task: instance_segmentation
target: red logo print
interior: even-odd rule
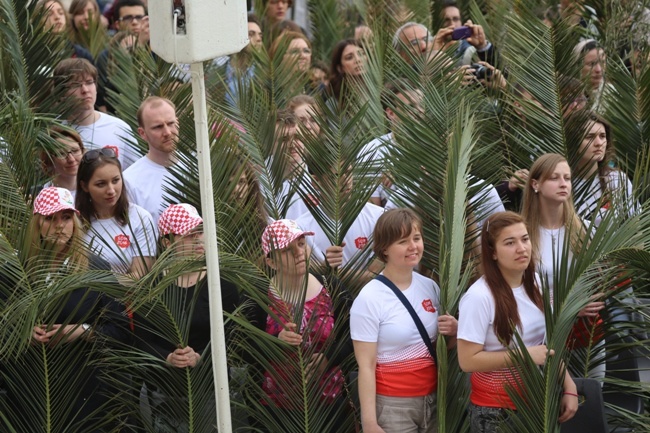
[[[116,157],[119,157],[119,148],[117,146],[113,145],[108,145],[103,147],[103,148],[107,148],[113,150],[113,153],[114,151]]]
[[[436,309],[430,299],[427,299],[422,301],[422,305],[426,312],[435,313],[436,311]]]
[[[119,234],[114,238],[115,242],[119,247],[123,249],[128,248],[131,244],[129,236],[124,234]]]
[[[363,249],[368,243],[368,238],[366,237],[359,237],[355,239],[355,245],[357,249]]]

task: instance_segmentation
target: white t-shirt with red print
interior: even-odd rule
[[[130,126],[125,122],[118,118],[105,113],[97,112],[101,115],[96,122],[90,125],[81,126],[72,124],[71,126],[80,134],[86,151],[108,147],[112,148],[116,153],[124,171],[128,167],[139,157],[137,141]]]
[[[468,289],[460,302],[457,339],[483,345],[483,350],[487,352],[504,351],[508,349],[499,340],[494,331],[495,303],[493,296],[485,281],[483,276]],[[471,390],[470,399],[475,405],[487,407],[494,407],[515,409],[506,389],[506,383],[516,385],[517,381],[511,369],[502,369],[489,372],[471,373]],[[545,318],[544,314],[527,295],[523,286],[512,289],[517,304],[521,325],[518,331],[526,347],[544,344],[545,338]],[[517,347],[514,337],[510,347]]]
[[[381,395],[403,397],[414,397],[428,395],[437,388],[437,371],[432,358],[415,324],[406,308],[392,290],[382,282],[373,279],[363,287],[353,304],[350,314],[351,337],[354,341],[377,343],[376,392]],[[437,338],[438,330],[439,288],[434,281],[414,272],[411,285],[402,292],[410,303],[425,327],[432,342]]]
[[[156,256],[157,232],[151,214],[141,207],[131,203],[128,211],[129,221],[125,226],[120,226],[115,218],[105,219],[91,218],[91,226],[84,239],[93,252],[109,262],[113,271],[120,273],[127,273],[130,267],[134,257],[152,257]]]
[[[370,243],[375,226],[377,221],[384,211],[382,207],[377,206],[370,203],[366,203],[346,234],[344,238],[345,246],[343,249],[343,267],[352,260],[355,255],[365,253],[366,248],[370,248]],[[303,231],[313,231],[316,235],[305,237],[312,250],[312,254],[311,259],[325,263],[325,253],[331,243],[323,231],[310,212],[305,212],[296,221]],[[363,266],[368,264],[373,254],[369,253],[363,262],[355,264],[358,266]]]

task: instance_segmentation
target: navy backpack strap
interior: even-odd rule
[[[375,279],[383,283],[393,291],[397,297],[403,304],[411,316],[417,328],[437,367],[437,355],[429,336],[422,322],[410,303],[399,288],[397,288],[393,282],[383,275],[377,275]]]

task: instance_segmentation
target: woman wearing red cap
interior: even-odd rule
[[[250,360],[253,365],[258,367],[258,380],[262,385],[262,404],[268,411],[258,412],[259,418],[252,421],[262,431],[296,431],[310,429],[333,433],[346,432],[350,424],[350,413],[344,389],[344,377],[340,364],[352,354],[352,345],[349,336],[349,315],[350,297],[337,280],[316,276],[308,271],[308,249],[305,237],[314,234],[300,229],[295,221],[283,219],[269,224],[262,235],[262,247],[271,276],[269,289],[260,299],[254,300],[247,314],[251,324],[277,338],[277,344],[285,347],[287,361],[280,365],[271,359],[266,361]],[[318,400],[323,407],[320,413],[330,423],[307,425],[303,422],[307,408],[303,403],[303,391],[308,389],[318,393],[309,397]],[[294,425],[286,426],[287,419],[300,420]],[[270,363],[274,368],[262,367]]]
[[[8,305],[17,300],[32,299],[42,305],[31,335],[32,343],[15,362],[6,365],[12,380],[8,382],[8,395],[14,410],[6,413],[19,413],[21,417],[36,419],[43,416],[42,410],[34,406],[34,395],[25,393],[25,389],[33,389],[32,377],[47,374],[48,369],[57,378],[49,381],[49,395],[56,399],[66,395],[72,395],[72,408],[67,402],[57,401],[71,411],[63,416],[58,411],[52,416],[53,430],[65,432],[66,426],[75,425],[80,428],[75,431],[95,432],[105,413],[103,406],[115,392],[100,380],[99,351],[94,343],[128,339],[129,334],[122,307],[99,289],[108,290],[116,287],[114,278],[106,261],[87,252],[84,245],[81,224],[69,189],[48,186],[36,196],[29,232],[34,233],[23,271],[33,280],[11,280],[16,273],[3,272],[1,285],[13,288],[7,299]],[[73,364],[74,368],[61,368],[58,363]],[[87,274],[89,270],[105,272]]]
[[[152,426],[154,431],[187,431],[188,417],[187,369],[203,368],[207,376],[196,373],[195,380],[199,378],[208,386],[212,385],[210,361],[202,361],[211,354],[206,349],[210,341],[210,325],[208,285],[204,259],[203,220],[194,207],[188,204],[172,204],[161,215],[158,224],[163,252],[159,260],[170,260],[169,274],[182,266],[183,272],[173,280],[162,274],[152,284],[153,298],[134,313],[136,346],[147,354],[147,365],[154,365],[158,368],[145,368],[143,372],[152,411]],[[233,313],[239,303],[238,289],[231,283],[221,278],[222,307],[225,313]],[[198,416],[214,426],[214,399]]]

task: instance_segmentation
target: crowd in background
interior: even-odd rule
[[[492,35],[455,1],[433,2],[434,19],[418,23],[406,6],[396,7],[390,30],[347,16],[348,36],[323,48],[324,38],[290,20],[291,0],[267,0],[248,5],[248,45],[243,51],[207,63],[210,105],[219,113],[211,118],[211,133],[219,159],[214,178],[223,180],[221,203],[232,212],[216,217],[227,255],[245,258],[262,272],[247,282],[222,261],[221,289],[231,380],[236,384],[242,367],[259,389],[233,398],[248,408],[238,420],[240,431],[293,431],[286,420],[301,424],[309,399],[325,407],[318,432],[348,432],[359,426],[366,432],[437,432],[439,361],[434,345],[442,335],[447,349],[458,352],[458,367],[470,375],[468,412],[471,432],[498,432],[522,403],[511,391],[521,385],[517,368],[524,357],[543,367],[556,352],[547,338],[549,310],[561,306],[572,288],[564,286],[578,255],[595,244],[601,232],[613,232],[645,214],[644,193],[621,156],[632,150],[614,148],[614,127],[608,119],[621,91],[608,77],[609,58],[620,60],[620,72],[639,78],[645,73],[650,11],[640,2],[628,1],[627,38],[618,45],[618,52],[606,52],[597,10],[577,0],[538,9],[537,26],[567,33],[571,45],[569,74],[558,73],[554,113],[539,89],[518,77],[502,35]],[[141,61],[161,62],[149,47],[150,34],[146,0],[39,0],[32,8],[45,33],[54,35],[66,56],[49,69],[49,90],[57,121],[46,129],[50,145],[38,152],[39,183],[26,187],[33,212],[31,244],[24,263],[46,272],[45,286],[57,288],[57,279],[92,270],[98,275],[70,286],[59,304],[45,306],[31,326],[31,347],[73,347],[77,377],[65,377],[78,392],[60,422],[79,431],[215,431],[214,398],[195,409],[186,388],[190,370],[200,372],[199,392],[211,393],[209,300],[204,258],[203,219],[187,187],[197,174],[195,149],[187,147],[186,102],[177,97],[189,86],[187,65],[168,65],[166,83],[156,94],[132,95],[120,73]],[[460,140],[464,130],[451,133],[433,121],[430,82],[444,83],[498,120],[507,110],[522,131],[545,127],[539,119],[550,117],[567,126],[566,151],[539,152],[539,145],[513,130],[516,155],[495,178],[490,156],[460,180],[467,197],[457,204],[467,208],[462,266],[471,275],[452,312],[439,286],[442,261],[431,263],[430,233],[443,234],[443,223],[431,228],[436,186],[427,183],[428,158],[437,158],[419,138],[439,126],[444,144]],[[632,323],[635,316],[628,307],[640,293],[628,270],[621,266],[590,280],[593,289],[574,314],[571,333],[565,340],[567,364],[556,382],[558,423],[569,421],[579,408],[576,378],[606,379],[606,323]],[[0,366],[0,397],[3,407],[26,415],[29,398],[14,398],[23,385],[11,379],[20,369],[20,357]],[[1,280],[2,310],[30,294],[7,262]],[[263,85],[271,88],[273,109],[257,111]],[[138,100],[134,117],[125,117],[124,101]],[[255,158],[247,150],[259,136],[265,145]],[[128,359],[141,365],[136,371],[111,367]],[[419,154],[423,158],[420,170],[404,170]],[[305,383],[316,383],[309,398],[304,396]],[[98,343],[114,352],[108,363]],[[395,58],[379,58],[383,49]],[[200,418],[202,428],[187,420]]]

